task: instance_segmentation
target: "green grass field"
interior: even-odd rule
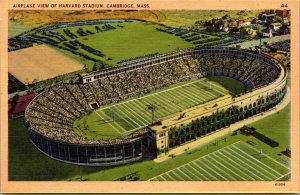
[[[247,145],[250,140],[257,145],[254,146],[248,145],[249,146],[241,148],[250,155],[256,153],[253,148],[258,151],[262,149],[268,156],[265,161],[261,158],[261,162],[269,166],[273,169],[280,173],[286,173],[279,167],[285,166],[289,166],[289,158],[281,153],[289,146],[289,106],[286,106],[285,108],[250,125],[256,127],[258,131],[273,139],[279,143],[279,147],[273,148],[257,139],[252,136],[245,136],[240,134],[234,135],[229,134],[205,144],[199,146],[173,158],[159,163],[149,160],[110,168],[92,167],[80,166],[59,162],[48,157],[35,148],[29,140],[26,129],[23,125],[22,118],[14,120],[9,119],[9,180],[16,181],[57,181],[78,180],[101,181],[113,181],[136,172],[140,180],[145,181],[189,163],[202,157],[209,154],[213,155],[215,151],[225,148],[237,142],[242,141]],[[269,164],[268,159],[269,157],[282,164],[275,163]],[[278,180],[289,180],[289,175]]]
[[[188,163],[155,177],[149,180],[154,181],[273,181],[282,178],[290,173],[289,167],[281,164],[272,158],[260,153],[260,151],[250,146],[246,142],[240,141],[201,157]]]
[[[208,79],[204,78],[191,80],[184,82],[151,92],[150,94],[132,98],[119,103],[105,106],[79,119],[74,122],[74,130],[81,136],[91,139],[102,139],[115,138],[121,136],[125,136],[135,130],[146,126],[152,123],[152,113],[148,108],[149,105],[155,105],[156,109],[154,113],[154,121],[158,120],[171,114],[182,111],[186,109],[215,99],[229,93],[225,86],[236,86],[233,93],[237,92],[238,93],[244,91],[244,87],[241,83],[229,78],[221,77],[211,77]]]
[[[20,34],[28,30],[30,30],[30,27],[27,26],[19,22],[9,21],[8,24],[8,38],[10,38]]]
[[[180,49],[192,47],[193,44],[184,40],[179,37],[167,34],[167,33],[157,31],[156,28],[163,28],[157,24],[146,22],[125,22],[123,23],[111,23],[116,29],[96,33],[95,26],[95,25],[90,25],[75,27],[67,27],[74,34],[78,36],[76,40],[97,50],[102,52],[105,56],[103,57],[96,56],[82,49],[77,50],[77,51],[104,62],[107,64],[112,66],[117,64],[117,62],[156,53],[166,53]],[[58,49],[60,51],[67,55],[68,55],[82,63],[87,65],[90,70],[91,70],[94,63],[65,51]],[[83,37],[80,37],[76,32],[79,27],[85,30],[89,30],[95,34]],[[53,30],[60,33],[65,36],[68,40],[73,40],[64,34],[63,29]],[[103,27],[103,25],[97,25],[96,26]]]

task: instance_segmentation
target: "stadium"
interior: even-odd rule
[[[214,47],[197,47],[155,56],[137,61],[127,62],[127,65],[101,71],[80,75],[78,82],[61,83],[46,89],[32,100],[26,110],[24,123],[28,130],[31,141],[38,149],[50,157],[64,162],[92,166],[107,166],[118,165],[148,159],[158,158],[166,155],[176,148],[211,134],[236,122],[267,111],[281,102],[287,91],[287,71],[279,62],[269,56],[251,51],[234,48]],[[233,93],[204,79],[213,76],[219,76],[236,80],[243,83],[246,91],[239,93]],[[93,121],[97,117],[97,125],[92,125]]]

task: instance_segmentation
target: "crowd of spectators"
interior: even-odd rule
[[[154,90],[196,77],[215,76],[226,76],[234,78],[246,84],[247,90],[262,86],[273,81],[278,75],[277,69],[256,59],[250,57],[216,54],[207,54],[200,57],[185,57],[176,59],[159,64],[124,72],[118,73],[91,82],[83,83],[66,83],[57,85],[47,89],[34,100],[27,110],[27,118],[30,122],[31,128],[44,135],[53,139],[74,143],[92,143],[107,142],[104,140],[89,140],[74,133],[73,128],[74,120],[91,112],[95,108],[90,104],[96,104],[100,107],[106,104],[123,100],[133,96],[148,93]]]

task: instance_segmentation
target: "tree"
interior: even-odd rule
[[[98,69],[98,67],[97,63],[94,63],[92,70],[95,71],[99,70]]]
[[[282,22],[282,18],[279,16],[274,16],[273,20],[271,21],[276,22]]]
[[[258,24],[259,25],[252,25],[252,29],[257,31],[257,34],[260,34],[263,30],[263,26]]]

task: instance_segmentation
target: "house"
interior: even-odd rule
[[[279,34],[282,35],[290,34],[290,26],[288,25],[282,25],[279,30]]]
[[[271,29],[267,29],[263,31],[262,34],[263,37],[269,37],[269,38],[273,36],[273,34]]]
[[[34,98],[37,94],[36,93],[32,93],[27,95],[21,96],[16,95],[8,101],[8,116],[11,118],[17,118],[23,116],[24,116],[26,108],[28,105]]]
[[[224,15],[222,18],[223,21],[227,21],[231,20],[230,16],[228,15]]]
[[[240,33],[244,35],[248,35],[255,36],[257,33],[257,31],[251,28],[249,28],[241,27],[240,29]]]
[[[271,25],[270,25],[272,30],[277,31],[279,30],[282,25],[281,23],[277,22],[275,23],[271,23]]]
[[[291,13],[290,10],[275,10],[276,15],[281,17],[282,18],[288,18],[290,20]]]
[[[247,18],[249,19],[239,19],[237,20],[238,26],[243,27],[251,25],[253,19]]]
[[[223,27],[222,31],[227,32],[229,31],[229,27],[225,26],[227,27]]]

